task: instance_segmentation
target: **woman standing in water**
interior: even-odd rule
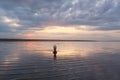
[[[56,55],[57,53],[57,46],[55,44],[53,47],[53,54]]]

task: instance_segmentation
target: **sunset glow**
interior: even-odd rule
[[[22,35],[29,38],[34,37],[35,37],[35,34],[24,34],[26,35]]]
[[[120,80],[120,22],[120,0],[0,0],[0,80]]]
[[[106,0],[103,0],[99,1],[93,0],[92,3],[87,0],[62,0],[64,1],[58,0],[60,1],[52,0],[50,3],[49,0],[40,0],[35,1],[33,0],[29,1],[29,0],[24,1],[22,0],[18,1],[10,0],[1,1],[0,10],[0,38],[33,38],[42,39],[40,38],[49,39],[75,39],[84,39],[103,40],[120,40],[119,34],[120,36],[120,32],[119,5],[119,1],[117,0],[110,1]],[[7,4],[9,7],[9,8],[6,6]]]
[[[35,31],[35,32],[48,33],[78,33],[77,29],[76,29],[73,27],[66,27],[56,26],[52,26],[52,29],[51,27],[47,27],[43,30],[39,31]]]

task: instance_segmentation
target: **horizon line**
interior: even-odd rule
[[[16,38],[0,38],[0,41],[68,41],[81,42],[120,42],[120,40],[94,40],[90,39],[88,40],[86,39],[82,40],[84,39],[79,40],[81,39],[30,39]]]

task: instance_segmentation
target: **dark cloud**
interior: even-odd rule
[[[17,23],[21,25],[19,28],[16,28],[16,31],[20,32],[23,30],[28,30],[34,27],[36,28],[40,28],[40,29],[45,27],[48,25],[61,25],[65,26],[74,25],[83,25],[98,26],[93,30],[120,30],[120,8],[120,1],[118,0],[0,0],[0,17],[2,17],[6,16],[6,17],[19,20]],[[2,32],[6,31],[11,32],[11,30],[10,26],[0,20],[0,32]]]

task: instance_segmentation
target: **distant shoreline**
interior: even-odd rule
[[[107,41],[103,40],[73,40],[59,39],[0,39],[0,41],[9,41],[13,42],[18,41],[54,41],[67,42],[120,42],[120,40],[108,40],[110,41],[106,40]]]
[[[0,39],[0,41],[73,41],[77,42],[75,41],[84,42],[96,42],[96,40],[69,40],[57,39]]]

